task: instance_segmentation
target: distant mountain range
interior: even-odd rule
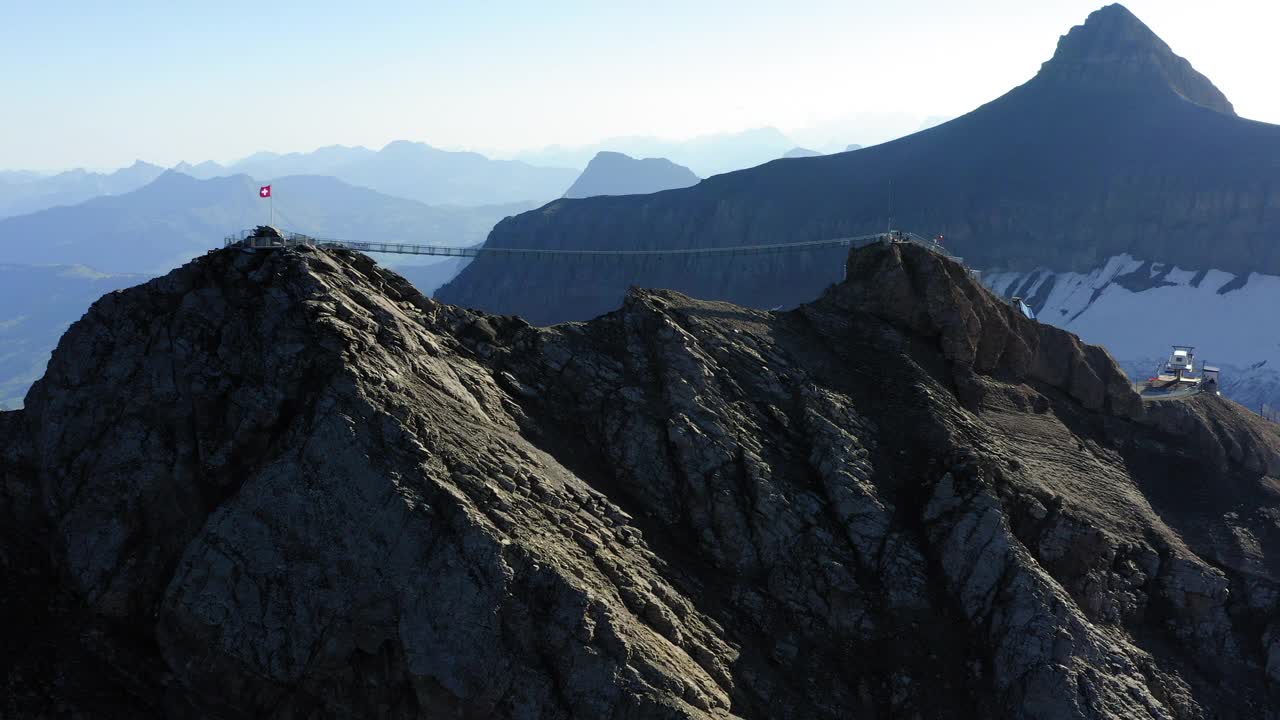
[[[698,165],[709,175],[750,167],[784,156],[795,157],[821,153],[799,147],[774,128],[708,136],[686,141],[665,141],[652,138],[617,138],[592,146],[572,149],[552,148],[527,154],[516,160],[494,160],[478,153],[442,150],[423,143],[396,140],[380,150],[334,145],[303,153],[259,152],[226,166],[212,161],[179,163],[170,169],[199,180],[243,174],[265,183],[284,176],[330,176],[352,185],[432,205],[486,205],[524,202],[539,204],[561,197],[580,197],[581,188],[568,194],[579,173],[599,152],[618,152],[646,158],[686,158],[684,165]],[[54,207],[73,205],[96,197],[123,194],[139,188],[160,176],[166,169],[139,160],[130,167],[107,173],[77,169],[51,175],[23,170],[0,170],[0,218],[30,213]]]
[[[583,167],[600,151],[610,151],[623,153],[633,157],[661,157],[688,168],[700,178],[751,167],[779,158],[797,144],[775,128],[766,127],[741,132],[707,135],[685,140],[669,140],[643,136],[610,138],[601,142],[579,147],[551,146],[539,151],[519,153],[516,158],[539,165]]]
[[[612,151],[639,157],[671,157],[677,162],[700,167],[704,176],[752,167],[779,157],[799,157],[840,151],[840,146],[825,141],[812,150],[798,145],[774,127],[739,132],[714,134],[681,141],[642,136],[613,138],[590,145],[570,147],[556,146],[519,153],[515,160],[492,159],[476,152],[442,150],[420,142],[395,141],[377,151],[361,146],[330,145],[310,152],[278,153],[263,151],[226,165],[213,161],[179,162],[170,169],[201,180],[244,173],[263,181],[290,175],[329,175],[348,183],[431,204],[487,204],[552,200],[597,153]],[[50,207],[73,204],[102,195],[121,194],[145,185],[166,170],[161,166],[138,160],[131,166],[112,171],[96,171],[79,168],[56,173],[18,169],[0,169],[0,217],[29,213]],[[944,119],[933,115],[922,127],[930,127]],[[861,149],[862,145],[849,144],[845,150]]]
[[[637,159],[618,152],[600,152],[590,162],[584,171],[565,194],[565,198],[580,198],[607,195],[647,194],[664,190],[687,187],[699,183],[699,178],[687,168],[662,158]]]
[[[80,266],[34,267],[0,263],[0,410],[20,407],[30,384],[44,374],[49,355],[67,327],[84,313],[92,303],[105,293],[139,284],[148,278],[143,275],[108,275]]]
[[[430,204],[482,205],[521,202],[542,203],[561,196],[573,182],[583,164],[545,168],[514,160],[494,160],[477,153],[445,151],[423,143],[396,141],[377,151],[362,147],[329,146],[309,153],[258,153],[230,166],[229,171],[263,179],[297,175],[323,175],[335,177],[349,184],[370,188],[386,194]],[[207,166],[199,169],[203,174],[211,171]]]
[[[220,177],[235,173],[227,168],[213,161],[205,161],[198,164],[193,164],[183,161],[174,166],[172,170],[200,179],[209,179],[215,177]]]
[[[59,207],[0,220],[0,262],[31,264],[84,264],[105,272],[163,272],[216,245],[227,232],[269,222],[268,202],[258,198],[258,181],[243,175],[200,180],[170,170],[145,187],[121,195],[101,197],[70,207]],[[481,242],[498,219],[531,208],[532,203],[471,207],[433,206],[349,185],[332,177],[292,176],[273,180],[275,223],[286,229],[322,237],[467,246]]]
[[[372,189],[385,194],[433,205],[487,205],[525,202],[539,204],[561,196],[578,175],[577,167],[537,167],[521,161],[491,159],[477,153],[444,151],[422,143],[396,141],[377,151],[362,147],[330,146],[306,153],[279,154],[262,151],[226,167],[210,160],[196,164],[182,162],[171,169],[200,180],[244,174],[263,182],[290,176],[330,176],[351,185]],[[58,206],[73,205],[95,197],[122,194],[142,187],[161,175],[166,169],[140,161],[131,166],[108,174],[77,170],[46,176],[28,171],[5,171],[0,174],[0,217],[20,215]]]
[[[10,172],[0,179],[0,192],[26,187],[24,198],[73,202],[0,220],[0,409],[19,406],[31,382],[43,373],[48,354],[64,330],[103,293],[136,284],[218,246],[226,233],[268,222],[270,204],[258,197],[259,181],[242,174],[202,179],[140,163],[113,174],[74,172],[45,177]],[[320,237],[460,246],[480,244],[499,219],[534,207],[531,202],[481,206],[432,206],[320,176],[284,176],[273,180],[275,225]],[[379,259],[396,266],[424,292],[432,292],[466,266],[460,259],[386,256]],[[119,191],[79,202],[79,193]],[[185,168],[196,172],[213,170],[209,163]],[[150,182],[136,188],[129,187],[153,175]]]
[[[47,176],[27,171],[6,171],[0,175],[0,218],[28,213],[55,206],[73,205],[98,196],[123,194],[135,190],[151,182],[164,172],[164,168],[139,161],[130,166],[110,173],[99,173],[78,169]]]

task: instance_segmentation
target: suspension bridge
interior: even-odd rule
[[[860,247],[878,242],[910,242],[960,261],[945,251],[939,243],[910,232],[899,231],[798,242],[694,248],[604,250],[600,249],[524,248],[480,246],[460,247],[454,246],[344,240],[312,237],[298,233],[284,233],[266,226],[227,237],[223,246],[251,249],[265,249],[304,246],[321,248],[350,250],[369,253],[466,258],[489,256],[556,259],[589,258],[643,258],[662,259],[669,258],[728,257],[798,252],[836,248]]]

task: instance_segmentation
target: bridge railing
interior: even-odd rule
[[[923,247],[957,262],[963,264],[963,258],[953,254],[940,243],[935,240],[923,237],[915,233],[900,231],[895,231],[890,234],[895,236],[895,239],[903,240]]]
[[[224,247],[237,246],[253,248],[271,248],[305,246],[318,246],[323,244],[315,238],[298,233],[288,233],[277,236],[256,234],[250,230],[246,230],[239,233],[227,236],[224,240]]]
[[[281,248],[304,246],[352,250],[363,252],[473,258],[485,255],[497,255],[531,258],[566,257],[593,258],[648,258],[738,256],[780,253],[848,247],[859,247],[878,242],[910,242],[959,262],[963,260],[951,254],[937,242],[912,233],[902,231],[789,243],[701,248],[638,249],[622,250],[540,248],[514,248],[483,246],[464,247],[399,243],[357,241],[317,238],[299,233],[265,233],[260,230],[245,230],[225,238],[224,245],[258,249]]]

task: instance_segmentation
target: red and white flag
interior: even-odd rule
[[[271,185],[267,185],[260,187],[259,194],[261,198],[271,198]]]

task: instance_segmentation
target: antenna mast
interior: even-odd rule
[[[889,183],[888,210],[888,225],[887,232],[892,233],[893,219],[893,182],[890,178]]]

